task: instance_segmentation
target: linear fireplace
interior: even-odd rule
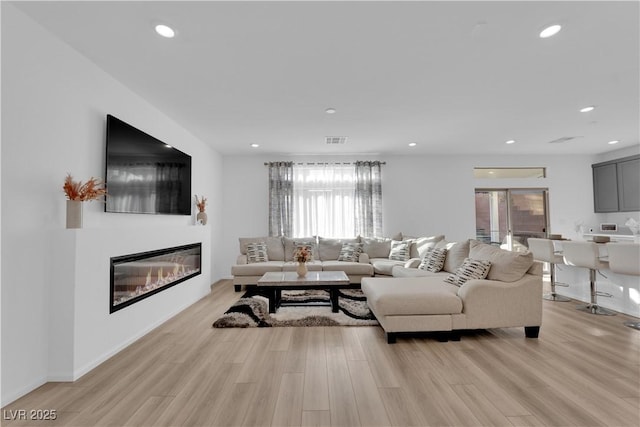
[[[201,242],[187,245],[146,252],[115,257],[111,257],[110,280],[111,287],[110,296],[110,313],[114,312],[171,287],[201,273]]]

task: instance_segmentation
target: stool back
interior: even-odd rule
[[[546,262],[554,262],[554,248],[553,243],[550,239],[538,238],[529,238],[527,241],[529,248],[530,252],[532,253],[535,260]]]
[[[599,251],[596,243],[590,242],[584,242],[566,241],[562,243],[564,262],[569,265],[593,269],[597,269],[602,268],[602,264],[599,261]]]
[[[640,276],[640,244],[630,243],[609,243],[605,246],[607,247],[609,262],[609,269],[615,273]]]

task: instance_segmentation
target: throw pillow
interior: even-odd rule
[[[361,240],[363,243],[363,252],[366,252],[370,258],[388,258],[390,250],[391,239],[387,238],[362,238]]]
[[[469,257],[473,259],[491,261],[492,267],[487,277],[491,280],[496,280],[506,282],[514,282],[522,278],[533,264],[534,261],[532,252],[514,252],[506,250],[474,240],[470,240],[470,246]]]
[[[463,262],[461,266],[457,269],[455,273],[449,275],[444,281],[457,286],[461,286],[467,281],[473,279],[484,279],[487,275],[491,267],[491,263],[489,261],[481,260],[475,260],[467,257]]]
[[[414,242],[411,248],[410,258],[423,258],[429,250],[435,247],[438,242],[444,239],[444,235],[437,235],[433,236],[413,238]]]
[[[343,243],[340,253],[337,259],[339,261],[358,262],[361,252],[362,254],[362,249],[363,245],[359,243]]]
[[[410,247],[413,241],[398,241],[392,240],[391,245],[389,256],[390,260],[402,261],[406,261],[410,259]]]
[[[250,263],[265,262],[269,261],[267,253],[267,244],[263,242],[258,243],[250,243],[246,245],[247,251],[247,262]]]
[[[460,267],[465,259],[469,257],[469,240],[462,242],[449,242],[443,239],[436,244],[436,248],[447,248],[447,254],[443,270],[450,273],[455,273],[458,267]]]
[[[441,248],[437,249],[433,248],[426,252],[426,254],[419,265],[417,269],[425,270],[431,272],[436,273],[442,270],[446,258],[447,250],[446,248]]]

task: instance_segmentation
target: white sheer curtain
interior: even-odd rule
[[[355,235],[355,166],[351,164],[330,164],[322,165],[314,164],[312,165],[295,165],[293,169],[293,237],[303,237],[317,235],[325,237],[342,237]]]

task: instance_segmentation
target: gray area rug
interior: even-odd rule
[[[213,328],[256,327],[315,326],[373,326],[379,324],[367,305],[366,299],[360,289],[341,289],[339,296],[339,313],[333,313],[330,306],[301,305],[297,306],[281,306],[276,313],[268,313],[268,298],[250,291],[246,293],[218,319],[213,324]],[[320,290],[282,291],[282,303],[329,303],[329,292]]]

